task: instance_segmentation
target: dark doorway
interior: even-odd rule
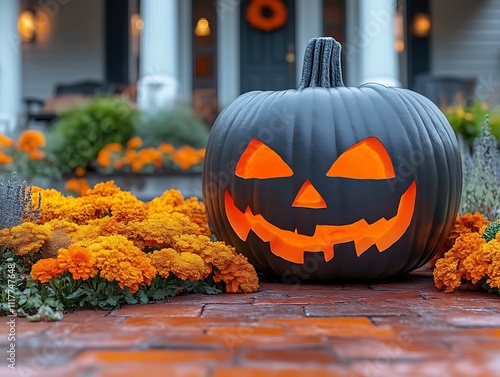
[[[295,65],[295,0],[281,0],[287,8],[287,19],[285,25],[272,31],[264,31],[250,25],[246,18],[247,8],[252,0],[245,0],[241,2],[240,13],[240,93],[256,90],[278,90],[296,88]],[[268,16],[265,9],[263,9],[263,15]]]
[[[105,5],[105,74],[107,82],[118,87],[128,85],[129,77],[129,24],[128,1],[118,0],[106,0]]]

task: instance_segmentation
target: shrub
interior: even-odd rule
[[[195,148],[204,148],[207,142],[209,132],[208,128],[201,119],[194,115],[190,109],[183,107],[177,107],[177,108],[161,111],[154,114],[142,114],[140,120],[136,126],[136,135],[142,138],[145,146],[152,146],[157,147],[161,142],[166,142],[178,147],[189,145]]]
[[[47,149],[54,154],[62,171],[70,171],[78,167],[86,168],[90,162],[96,158],[99,151],[106,145],[114,142],[122,144],[126,143],[134,134],[134,124],[138,113],[124,100],[111,98],[98,98],[80,107],[74,108],[64,113],[47,136]]]
[[[491,133],[498,139],[500,139],[500,108],[495,108],[491,109],[488,103],[477,100],[467,105],[456,105],[443,109],[444,113],[457,135],[461,135],[467,142],[482,135],[482,129],[485,117],[489,115],[489,125],[491,129]]]

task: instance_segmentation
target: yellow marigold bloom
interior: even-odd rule
[[[4,164],[7,165],[12,163],[13,162],[13,158],[10,156],[6,154],[2,151],[0,151],[0,164]]]
[[[175,206],[173,210],[180,213],[187,215],[191,220],[199,226],[203,234],[210,236],[212,232],[208,226],[208,218],[205,209],[204,204],[198,201],[198,199],[193,197],[184,201],[184,203]]]
[[[34,280],[38,280],[42,283],[46,283],[50,281],[50,280],[59,276],[65,271],[61,268],[59,264],[58,259],[54,258],[47,258],[45,259],[41,259],[35,263],[32,267],[31,272],[31,276]]]
[[[45,138],[43,132],[35,130],[24,130],[21,134],[18,140],[17,145],[17,149],[21,151],[27,152],[31,152],[36,150],[37,148],[45,146]]]
[[[175,189],[170,189],[166,191],[159,197],[154,198],[154,199],[146,204],[147,211],[152,214],[157,213],[170,213],[174,212],[174,208],[181,205],[185,202],[184,198],[180,191]]]
[[[137,137],[134,137],[127,142],[127,148],[130,149],[136,149],[141,147],[143,143],[142,139],[140,137],[136,136]]]
[[[41,248],[47,240],[49,240],[51,236],[51,231],[49,225],[39,225],[29,222],[25,222],[10,229],[10,243],[9,247],[13,250],[16,255],[20,256],[25,255],[31,252],[39,252]]]
[[[177,251],[171,248],[165,248],[160,250],[157,250],[152,253],[147,254],[151,261],[151,263],[154,267],[159,275],[167,279],[171,271],[172,262],[178,255]]]
[[[165,214],[165,213],[151,214],[146,220],[139,222],[129,222],[129,228],[136,238],[142,239],[146,246],[156,246],[162,248],[167,248],[172,246],[173,242],[173,237],[180,234],[201,234],[200,228],[185,215],[179,213]]]
[[[209,276],[212,271],[212,267],[211,264],[207,263],[198,255],[193,253],[187,252],[180,252],[182,253],[177,253],[176,257],[171,261],[171,272],[181,279],[194,281],[203,280]]]
[[[173,145],[169,143],[163,143],[165,142],[159,144],[161,145],[158,146],[158,150],[163,153],[166,154],[171,154],[175,149]]]
[[[127,286],[131,293],[135,293],[141,285],[149,284],[156,274],[156,270],[152,265],[150,259],[130,241],[125,236],[118,235],[103,237],[99,237],[87,248],[94,253],[96,260],[96,265],[100,272],[100,276],[109,281],[117,281],[122,289]]]
[[[0,147],[10,147],[14,145],[14,140],[5,135],[1,134],[0,135]]]
[[[39,195],[41,198],[40,215],[36,222],[42,224],[54,219],[65,219],[70,210],[68,207],[68,199],[58,191],[53,189],[42,189],[34,186],[32,196],[33,208],[37,208],[39,201]]]
[[[119,193],[114,195],[113,202],[110,209],[111,214],[115,221],[127,223],[131,221],[142,221],[147,218],[147,214],[144,203],[136,198],[132,193],[123,191]]]
[[[74,172],[77,176],[81,176],[80,177],[85,175],[86,171],[84,168],[80,167],[76,167],[74,170]]]
[[[57,257],[60,267],[70,272],[75,280],[81,279],[86,280],[97,275],[98,271],[95,262],[95,257],[90,251],[83,247],[75,245],[72,245],[67,248],[61,249]]]
[[[83,178],[71,178],[66,182],[65,187],[67,190],[75,193],[80,196],[85,195],[85,194],[90,188],[90,187],[87,180]]]

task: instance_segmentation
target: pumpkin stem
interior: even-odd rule
[[[330,37],[323,37],[321,38],[315,38],[311,39],[306,49],[304,59],[301,82],[299,88],[301,90],[307,87],[318,87],[331,88],[344,86],[342,79],[341,58],[341,45],[334,39]]]

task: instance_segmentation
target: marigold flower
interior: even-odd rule
[[[158,150],[163,153],[166,154],[171,154],[175,149],[173,145],[169,143],[163,143],[165,142],[159,144],[161,145],[158,146]]]
[[[186,170],[190,169],[193,166],[198,164],[202,162],[205,153],[201,153],[197,150],[190,146],[185,146],[175,151],[172,155],[172,159],[181,169]]]
[[[90,188],[90,187],[87,180],[83,178],[71,178],[66,182],[65,187],[67,190],[75,193],[80,196],[84,195]]]
[[[77,167],[74,169],[74,173],[78,176],[80,176],[80,177],[85,175],[86,171],[83,167]]]
[[[131,138],[127,143],[127,148],[130,149],[136,149],[141,147],[143,143],[142,139],[139,137],[138,136]]]
[[[181,279],[194,281],[203,280],[209,276],[212,271],[212,267],[211,264],[207,263],[198,255],[193,253],[187,252],[183,252],[177,253],[176,257],[171,261],[171,272]]]
[[[225,283],[227,292],[237,292],[246,293],[255,292],[259,287],[257,275],[253,266],[248,262],[247,258],[240,254],[236,254],[232,259],[231,262],[222,269],[219,270],[214,273],[214,282],[224,281]]]
[[[13,162],[13,158],[10,156],[6,154],[2,151],[0,151],[0,164],[4,164],[7,165],[12,163]]]
[[[28,152],[34,152],[37,148],[45,146],[45,138],[43,132],[35,130],[25,130],[20,134],[17,144],[17,149],[21,151]]]
[[[10,147],[14,145],[14,140],[3,134],[0,134],[0,147]]]
[[[462,234],[468,232],[477,232],[484,226],[489,224],[489,222],[480,212],[476,212],[473,214],[468,213],[461,216],[457,216],[455,224],[447,239],[441,248],[431,260],[429,263],[434,266],[436,261],[440,258],[442,258],[445,253],[452,248],[454,244],[456,239]]]
[[[70,272],[75,280],[81,279],[86,280],[97,275],[98,271],[96,264],[94,255],[90,251],[83,247],[76,245],[72,245],[65,249],[60,249],[57,259],[58,259],[60,267]]]
[[[16,255],[21,256],[25,255],[31,252],[39,252],[44,243],[51,237],[51,231],[49,226],[45,225],[39,225],[29,222],[25,222],[10,229],[8,232],[10,239],[6,237],[6,234],[2,232],[5,237],[1,237],[3,242],[9,239],[9,243],[8,245]]]
[[[125,237],[118,234],[113,236],[99,237],[87,248],[94,253],[96,260],[96,265],[100,272],[100,276],[109,281],[117,281],[122,289],[127,286],[131,293],[135,293],[141,285],[149,284],[156,274],[156,270],[152,265],[150,259],[130,241]]]
[[[151,263],[157,271],[158,274],[166,279],[170,275],[172,263],[173,260],[177,257],[178,253],[177,251],[171,248],[165,248],[160,250],[157,250],[152,253],[147,254],[151,261]]]
[[[29,152],[28,157],[31,160],[39,160],[43,159],[46,155],[45,152],[37,150],[34,150]]]
[[[45,259],[41,259],[36,262],[32,267],[31,272],[31,276],[34,280],[38,280],[42,283],[47,283],[52,279],[57,277],[61,275],[64,271],[59,264],[58,259],[54,258],[47,258]]]

